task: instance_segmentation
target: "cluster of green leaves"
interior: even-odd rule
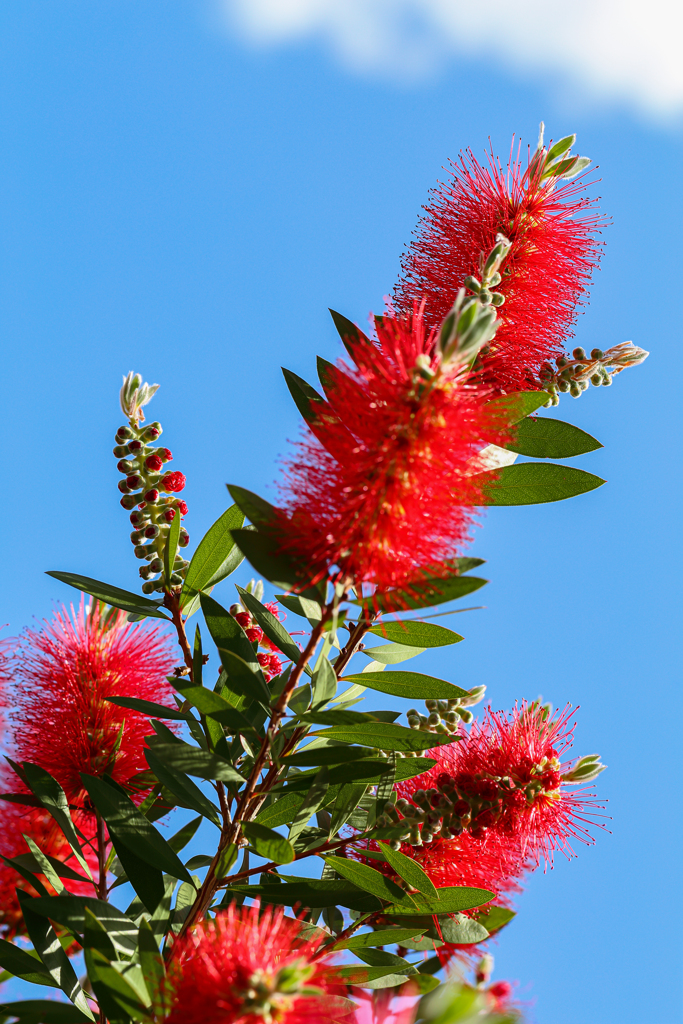
[[[484,563],[474,558],[454,559],[448,578],[425,576],[408,590],[364,595],[331,595],[323,582],[312,586],[274,538],[272,527],[283,515],[263,499],[239,487],[229,487],[234,502],[197,546],[182,588],[154,601],[70,572],[50,575],[127,613],[130,619],[166,618],[178,625],[201,610],[190,660],[172,682],[177,694],[174,708],[135,698],[111,697],[112,702],[150,716],[150,730],[145,753],[153,788],[139,807],[110,776],[83,776],[83,785],[110,838],[106,877],[92,879],[81,835],[57,780],[35,765],[15,765],[34,802],[45,808],[64,834],[79,870],[47,855],[33,842],[30,854],[10,862],[35,894],[19,893],[30,948],[3,939],[0,943],[0,965],[8,975],[62,991],[70,1003],[30,999],[2,1006],[0,1016],[30,1024],[66,1024],[95,1019],[66,950],[84,948],[89,987],[107,1021],[160,1021],[165,1014],[165,963],[173,937],[197,917],[249,899],[306,912],[307,925],[329,951],[343,951],[348,961],[335,970],[346,985],[427,992],[420,1006],[420,1021],[463,1021],[482,1007],[477,989],[439,987],[437,948],[443,943],[478,943],[508,923],[513,913],[490,903],[495,893],[468,887],[436,888],[416,862],[391,846],[403,828],[379,821],[385,802],[395,800],[395,782],[417,776],[436,763],[423,753],[456,737],[401,725],[396,710],[360,711],[356,706],[368,690],[414,701],[468,697],[466,691],[444,680],[395,667],[429,649],[461,643],[462,635],[428,620],[460,609],[434,610],[480,590],[488,581],[470,573]],[[253,588],[236,587],[239,601],[288,664],[279,677],[267,683],[253,644],[230,611],[212,596],[213,589],[235,571],[245,556],[257,573],[281,590],[278,600],[318,642],[305,664],[299,645]],[[570,458],[601,446],[577,427],[549,418],[529,418],[547,396],[533,392],[494,399],[497,410],[515,428],[510,450],[539,460]],[[602,479],[571,467],[534,460],[485,475],[488,504],[523,504],[559,500],[600,486]],[[331,412],[324,396],[287,370],[286,381],[303,416],[312,427]],[[197,815],[167,840],[154,823],[177,806]],[[215,827],[215,842],[206,854],[180,856],[204,821]],[[360,332],[348,321],[333,313],[344,343],[352,348]],[[322,868],[319,878],[284,869],[303,859]],[[72,896],[65,881],[92,881],[93,896]],[[116,905],[123,883],[130,883],[135,896],[125,909]],[[356,848],[374,847],[362,860],[348,856],[350,835]],[[204,643],[212,640],[212,681],[208,681]],[[400,620],[383,617],[396,606],[404,609]],[[319,366],[324,389],[327,363]]]

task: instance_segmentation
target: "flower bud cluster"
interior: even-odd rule
[[[170,579],[159,578],[164,569],[164,555],[171,524],[178,514],[182,519],[188,512],[187,503],[175,496],[185,487],[185,476],[180,472],[168,470],[165,465],[173,459],[170,449],[150,445],[162,434],[162,426],[157,422],[144,426],[137,421],[142,418],[140,406],[149,402],[157,386],[143,385],[139,375],[129,375],[124,380],[121,396],[121,406],[130,416],[128,425],[121,426],[116,434],[113,453],[118,460],[117,469],[123,475],[117,486],[122,495],[120,503],[129,512],[133,530],[130,536],[136,558],[147,562],[140,569],[143,593],[163,592],[167,588],[181,586],[189,564],[180,554],[176,555]],[[181,526],[178,547],[183,548],[189,544],[189,533]]]
[[[583,348],[578,347],[573,350],[572,358],[561,356],[556,359],[556,368],[549,361],[542,365],[539,376],[542,389],[547,391],[550,397],[546,407],[559,404],[559,394],[568,392],[576,399],[590,386],[611,385],[614,376],[627,368],[642,363],[647,357],[649,353],[626,341],[604,352],[595,347],[588,356]]]
[[[265,635],[263,631],[251,614],[239,601],[230,607],[230,612],[244,631],[247,637],[254,645],[258,660],[267,682],[282,673],[282,662],[278,653],[278,649]],[[257,600],[262,600],[263,594],[263,582],[251,580],[246,589],[249,593],[253,593]],[[281,617],[279,607],[276,602],[267,602],[265,606],[279,621]],[[259,650],[260,646],[266,650]]]
[[[460,721],[469,724],[473,718],[472,712],[468,709],[482,701],[486,690],[486,686],[478,686],[471,689],[465,697],[450,699],[446,701],[430,699],[425,701],[425,705],[428,715],[423,715],[414,709],[408,709],[407,714],[409,728],[422,731],[443,734],[452,734],[456,732]]]

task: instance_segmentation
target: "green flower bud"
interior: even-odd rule
[[[130,454],[130,451],[128,445],[117,445],[113,450],[114,455],[117,459],[121,459]]]
[[[127,484],[125,480],[120,480],[117,485],[119,490],[122,494],[130,494],[130,489]]]
[[[171,577],[170,583],[174,586],[178,586],[182,585],[183,581],[183,577],[178,573],[174,572]]]
[[[479,293],[479,300],[485,305],[491,304],[492,299],[492,295],[491,291],[487,288],[482,288]]]
[[[154,593],[155,589],[155,582],[149,581],[142,584],[142,593],[148,595]]]
[[[130,535],[130,539],[133,544],[136,545],[140,544],[145,534],[141,531],[133,531]]]
[[[135,507],[140,501],[140,497],[136,495],[132,494],[126,494],[121,498],[120,503],[122,507],[128,511],[132,511]]]
[[[502,277],[500,273],[496,270],[491,276],[488,283],[491,286],[495,287],[501,283]]]
[[[163,562],[161,558],[157,557],[152,560],[150,564],[150,568],[153,573],[158,573],[162,571],[164,567]]]
[[[473,276],[469,276],[464,279],[464,284],[466,288],[476,293],[480,292],[481,285],[477,278]]]
[[[567,364],[568,361],[566,357],[561,356],[556,359],[556,364],[558,368],[564,368]]]
[[[493,292],[492,294],[491,300],[494,307],[498,307],[502,306],[505,302],[505,296],[501,293],[497,292]]]
[[[133,433],[129,426],[125,425],[119,427],[116,433],[116,435],[124,440],[131,438],[133,435]]]
[[[573,358],[576,360],[583,360],[587,357],[585,351],[582,347],[578,347],[573,350]]]
[[[592,348],[590,355],[592,360],[598,360],[604,358],[604,353],[602,349],[596,348]]]
[[[580,387],[577,382],[572,382],[569,388],[570,393],[572,397],[577,398],[581,395],[582,391]]]
[[[142,559],[151,553],[154,549],[149,545],[139,545],[134,548],[134,553],[137,558]]]
[[[594,386],[600,386],[603,379],[601,373],[596,373],[591,376],[590,381]]]
[[[472,712],[465,708],[458,708],[457,713],[466,724],[471,723],[474,717]]]

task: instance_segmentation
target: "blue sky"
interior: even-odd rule
[[[520,6],[546,65],[495,24],[488,47],[466,34],[440,32],[436,0],[419,4],[255,2],[251,9],[200,2],[111,0],[20,0],[0,8],[0,323],[5,365],[4,583],[0,619],[8,636],[72,596],[43,571],[69,569],[134,590],[137,577],[112,454],[121,375],[134,368],[161,387],[151,409],[187,478],[188,528],[194,543],[228,504],[225,482],[236,482],[272,497],[280,459],[299,426],[278,367],[282,364],[313,380],[316,353],[333,360],[341,353],[326,310],[331,305],[359,322],[382,307],[420,208],[447,158],[468,145],[481,155],[489,137],[504,156],[514,131],[533,144],[541,118],[554,138],[578,130],[578,149],[598,162],[607,249],[589,307],[577,326],[577,343],[605,348],[629,338],[652,353],[647,363],[577,401],[564,397],[557,415],[583,426],[606,446],[575,463],[608,479],[606,487],[561,504],[489,511],[471,550],[487,560],[486,609],[451,620],[467,642],[423,657],[413,666],[468,686],[486,682],[494,708],[541,694],[556,705],[580,705],[576,752],[601,752],[610,770],[600,778],[613,830],[573,861],[531,878],[516,920],[498,944],[496,976],[517,980],[538,1024],[678,1024],[683,1018],[680,999],[680,671],[676,637],[680,628],[678,317],[683,89],[667,48],[678,14],[664,3],[627,8],[601,70],[599,34],[579,3],[568,27],[553,6],[541,36],[531,0]],[[418,56],[398,17],[420,21]],[[640,25],[643,60],[635,60]]]

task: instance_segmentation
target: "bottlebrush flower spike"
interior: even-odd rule
[[[546,709],[535,704],[523,704],[508,715],[488,709],[483,721],[463,730],[461,742],[432,751],[438,763],[418,780],[399,783],[397,807],[410,827],[412,845],[418,849],[426,839],[441,834],[437,857],[443,864],[450,859],[457,868],[461,861],[468,865],[476,847],[513,880],[544,859],[550,862],[556,849],[572,856],[571,839],[593,844],[593,838],[586,826],[594,824],[586,815],[595,805],[584,792],[568,789],[572,784],[594,778],[604,767],[595,755],[562,764],[560,759],[572,743],[574,727],[568,710],[552,719]]]
[[[445,319],[460,287],[481,293],[483,263],[500,231],[511,243],[509,254],[492,283],[504,302],[497,311],[502,322],[488,353],[484,350],[480,364],[484,380],[502,392],[539,388],[538,376],[542,363],[560,355],[575,322],[577,306],[582,302],[600,253],[594,236],[601,223],[593,200],[585,196],[584,182],[567,182],[587,166],[590,160],[569,154],[575,136],[563,139],[547,152],[540,138],[539,146],[524,170],[519,157],[511,159],[505,172],[491,151],[487,166],[481,166],[469,150],[450,166],[451,180],[436,186],[410,246],[402,260],[402,274],[394,293],[394,304],[403,315],[411,312],[416,302],[426,299],[425,323],[435,329]]]
[[[508,437],[486,406],[486,392],[466,384],[466,371],[457,357],[445,360],[435,332],[427,332],[420,309],[408,318],[376,318],[377,343],[361,338],[353,347],[354,369],[341,362],[325,368],[326,403],[320,403],[308,437],[298,447],[298,457],[289,459],[283,497],[289,518],[281,544],[320,578],[332,568],[343,578],[376,584],[380,589],[415,582],[426,569],[432,575],[448,572],[446,564],[466,541],[474,518],[473,507],[483,502],[476,462],[483,434],[502,445]]]
[[[41,808],[27,807],[19,804],[2,801],[0,805],[0,854],[7,858],[15,858],[29,853],[29,848],[23,836],[28,834],[46,855],[59,859],[78,874],[83,874],[63,834],[49,814]],[[18,934],[25,935],[25,926],[16,893],[17,884],[31,895],[39,895],[26,879],[4,860],[0,860],[0,930],[4,938],[11,938]],[[63,881],[68,894],[94,896],[93,884],[85,878],[81,881],[65,878]],[[84,855],[94,877],[97,877],[97,857],[93,847],[83,844]],[[3,772],[3,792],[17,791],[17,779],[12,780]],[[76,816],[76,825],[91,839],[91,830],[85,816]],[[38,874],[39,880],[52,892],[52,887],[45,877]]]
[[[258,905],[237,908],[233,903],[226,911],[217,914],[215,920],[202,922],[179,942],[168,974],[170,1010],[164,1021],[168,1024],[264,1024],[317,1024],[325,1020],[343,1020],[349,1013],[350,1002],[333,995],[334,980],[327,969],[329,959],[314,960],[318,943],[301,939],[301,921],[285,916],[282,908],[266,907],[262,912]]]
[[[39,630],[28,630],[18,643],[11,665],[16,704],[13,719],[13,759],[36,763],[55,777],[73,804],[84,807],[85,797],[79,773],[108,774],[134,794],[138,790],[137,773],[148,770],[143,751],[143,737],[150,732],[149,716],[107,702],[107,697],[136,697],[170,705],[171,689],[166,678],[176,662],[169,639],[148,624],[129,625],[124,612],[106,610],[97,602],[89,615],[83,605],[72,620],[64,608]]]

